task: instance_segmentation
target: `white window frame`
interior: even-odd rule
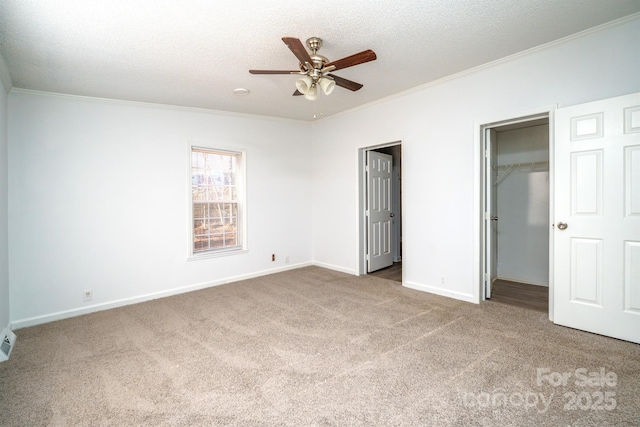
[[[224,256],[234,255],[248,252],[246,196],[246,171],[247,169],[246,150],[242,149],[235,149],[223,148],[207,143],[195,141],[189,141],[187,153],[187,193],[188,213],[187,217],[188,229],[188,260],[196,260]],[[194,253],[194,232],[193,227],[194,221],[192,183],[192,153],[194,149],[204,150],[222,154],[233,155],[237,156],[238,160],[237,164],[236,183],[238,209],[237,232],[238,245],[230,248],[215,249]]]

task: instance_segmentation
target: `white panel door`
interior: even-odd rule
[[[554,323],[634,342],[640,343],[640,93],[559,109],[556,113],[555,151],[554,274]]]
[[[392,239],[392,218],[393,214],[391,210],[392,192],[392,156],[372,151],[367,151],[367,183],[368,243],[368,273],[393,265],[393,259],[391,247]]]

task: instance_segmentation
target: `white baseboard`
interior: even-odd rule
[[[403,284],[405,287],[434,294],[476,304],[478,303],[475,299],[473,294],[468,294],[437,287],[430,286],[407,281],[403,282]]]
[[[15,345],[17,337],[12,330],[12,323],[7,323],[9,324],[5,327],[0,335],[0,362],[8,360]]]
[[[315,266],[316,266],[336,271],[352,275],[357,275],[356,271],[352,269],[349,269],[342,267],[326,263],[315,261],[314,260],[311,264]]]
[[[85,307],[67,310],[13,321],[12,324],[15,329],[19,329],[91,313],[124,306],[176,295],[184,293],[249,279],[313,265],[311,262],[304,262],[246,274],[215,280],[162,291],[93,305]]]

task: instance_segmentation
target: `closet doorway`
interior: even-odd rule
[[[550,266],[549,262],[550,256],[550,133],[549,116],[545,115],[495,124],[484,128],[485,159],[484,166],[484,201],[485,207],[484,236],[485,240],[484,251],[485,274],[484,299],[545,312],[549,312]]]
[[[358,274],[369,274],[395,281],[402,282],[402,186],[401,182],[402,170],[402,146],[400,141],[387,144],[359,149],[359,228],[360,232],[359,245],[359,269]]]

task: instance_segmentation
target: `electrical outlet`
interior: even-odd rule
[[[272,254],[271,257],[271,261],[274,262],[275,260],[275,254]]]
[[[83,300],[84,302],[91,301],[92,299],[92,290],[86,290],[84,291],[83,292]]]
[[[445,284],[445,277],[443,276],[441,276],[441,284]]]
[[[285,263],[289,263],[290,261],[290,260],[289,256],[286,256],[285,259]]]

